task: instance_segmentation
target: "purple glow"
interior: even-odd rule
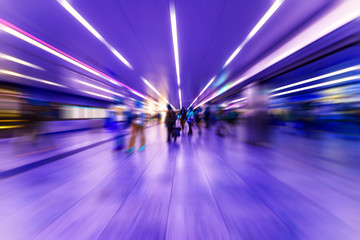
[[[138,92],[130,87],[124,84],[119,81],[114,79],[107,75],[97,70],[77,59],[69,55],[47,43],[43,41],[28,33],[23,30],[0,18],[0,24],[1,24],[18,32],[38,42],[53,50],[62,55],[67,57],[85,67],[88,68],[102,76],[110,80],[110,82],[114,83],[115,84],[119,84],[139,96],[145,99],[155,102],[157,102]]]

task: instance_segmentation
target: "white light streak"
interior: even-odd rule
[[[272,90],[269,92],[273,92],[282,90],[296,86],[319,80],[322,79],[330,77],[344,73],[353,71],[358,70],[360,69],[360,65],[355,65],[357,66],[354,66],[343,69],[326,74],[308,79],[284,86]]]
[[[246,99],[245,97],[237,99],[236,99],[228,103],[230,104],[242,101]]]
[[[201,94],[202,96],[202,92],[203,94],[207,88],[211,85],[214,80],[215,80],[216,76],[214,76],[208,83],[200,93],[194,100],[190,105],[188,108],[189,109],[196,101],[200,96]]]
[[[180,110],[182,106],[181,96],[180,83],[180,73],[179,60],[179,56],[178,41],[177,30],[176,15],[175,6],[174,2],[171,2],[170,5],[170,12],[171,26],[173,42],[174,54],[175,59],[175,63],[177,78],[177,82],[179,90]]]
[[[238,54],[241,50],[251,39],[258,31],[268,20],[275,12],[281,5],[284,1],[285,0],[276,0],[273,4],[265,14],[255,26],[245,39],[237,48],[228,59],[225,63],[223,67],[224,68],[228,66]]]
[[[86,21],[66,0],[58,0],[59,3],[73,16],[88,30],[100,41],[113,53],[116,57],[128,67],[132,70],[133,68],[127,60],[112,46],[101,36],[99,32]]]
[[[60,87],[66,88],[66,86],[60,84],[45,80],[38,78],[33,77],[25,75],[15,72],[2,69],[0,69],[0,74],[4,74],[12,76],[21,78],[26,79],[43,83],[55,86]]]
[[[96,93],[88,91],[82,91],[82,92],[92,95],[108,99],[113,100],[113,98],[111,97]]]
[[[117,93],[108,89],[103,88],[89,83],[84,81],[78,80],[76,80],[76,82],[81,83],[81,84],[95,88],[99,90],[107,92],[121,97],[123,97],[125,96],[119,93]]]
[[[25,61],[2,53],[0,53],[0,58],[10,61],[26,66],[39,70],[45,71],[45,69],[41,67],[31,63]]]
[[[358,79],[360,79],[360,75],[354,75],[356,76],[347,77],[322,83],[316,84],[309,86],[295,89],[271,95],[270,97],[275,97],[284,95],[301,91],[312,89],[325,86],[341,83]]]
[[[157,92],[157,95],[161,97],[166,103],[171,105],[172,106],[167,99],[162,96],[155,88],[155,87],[152,86],[150,82],[143,77],[140,78],[145,82],[143,83],[147,84],[156,94]]]
[[[181,89],[179,88],[178,90],[180,102],[180,110],[182,107],[182,101],[181,98],[182,100],[181,93]],[[174,108],[173,105],[172,107]]]

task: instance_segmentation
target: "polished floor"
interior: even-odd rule
[[[326,135],[307,136],[283,130],[274,130],[271,145],[264,147],[246,144],[243,140],[243,128],[232,128],[231,135],[224,138],[218,137],[212,130],[204,131],[200,137],[195,130],[193,136],[184,135],[175,143],[166,144],[166,129],[162,126],[154,126],[146,129],[147,145],[144,151],[126,155],[122,152],[112,152],[113,142],[109,141],[52,161],[44,162],[3,177],[0,181],[0,239],[200,239],[360,239],[360,151],[358,147],[358,140]],[[8,165],[17,159],[0,159]],[[96,139],[96,133],[91,133],[92,139]]]

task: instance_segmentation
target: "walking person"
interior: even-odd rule
[[[146,115],[142,110],[142,103],[138,101],[136,111],[132,114],[131,118],[132,120],[131,131],[131,135],[128,148],[125,153],[132,153],[135,149],[135,143],[137,135],[140,135],[140,145],[139,152],[145,149],[145,147],[146,141],[144,132],[146,120]]]
[[[187,112],[186,116],[186,120],[188,124],[189,128],[188,135],[192,135],[192,128],[194,121],[194,116],[195,118],[194,114],[195,115],[192,107],[191,106]]]
[[[183,106],[180,112],[180,118],[181,128],[183,132],[184,130],[186,120],[186,116],[187,112],[185,108]]]
[[[128,126],[127,122],[130,119],[121,119],[126,121],[120,121],[119,119],[122,114],[120,110],[116,108],[115,107],[116,117],[116,123],[114,133],[115,131],[114,145],[113,150],[115,151],[123,149],[125,146],[125,137],[126,129],[131,125],[129,124]],[[125,112],[124,113],[125,115]]]
[[[174,129],[173,130],[174,142],[176,142],[177,137],[181,136],[180,135],[181,130],[180,115],[180,114],[177,114],[176,116],[176,120]]]
[[[174,129],[175,121],[176,123],[176,114],[173,110],[171,106],[172,105],[167,105],[168,112],[167,112],[165,120],[165,123],[167,127],[167,142],[171,142],[171,137],[173,133]]]

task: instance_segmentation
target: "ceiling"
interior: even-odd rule
[[[163,99],[168,100],[176,109],[180,106],[170,13],[171,2],[167,0],[77,0],[67,1],[101,36],[106,41],[107,45],[96,37],[56,0],[1,0],[0,5],[0,24],[10,26],[17,31],[24,31],[39,41],[44,42],[72,60],[69,62],[0,29],[0,52],[40,66],[41,70],[0,59],[0,68],[62,85],[60,86],[47,84],[33,79],[2,74],[0,78],[6,81],[74,94],[88,96],[90,92],[112,98],[113,94],[102,90],[107,89],[121,94],[127,97],[152,99],[164,105]],[[223,67],[227,60],[273,5],[273,0],[177,0],[175,4],[179,59],[179,70],[182,105],[189,106],[212,78],[216,76],[209,88],[198,98],[197,103],[220,89],[273,52],[280,48],[319,19],[323,17],[336,7],[339,1],[331,0],[285,0],[274,13],[245,45],[231,63]],[[131,66],[131,69],[113,54],[111,47],[119,52]],[[145,79],[161,94],[162,98],[142,80]],[[79,81],[99,86],[103,89],[96,89]],[[91,95],[96,98],[103,98],[99,95]],[[121,86],[115,80],[125,85]]]

